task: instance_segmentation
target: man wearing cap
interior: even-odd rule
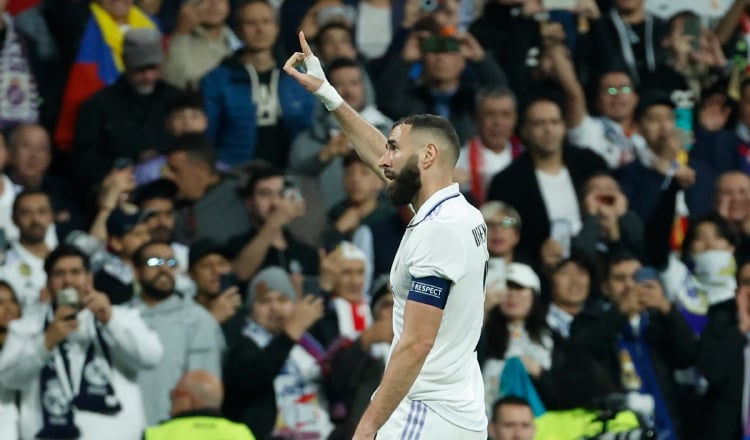
[[[391,118],[397,119],[410,114],[427,113],[437,114],[449,120],[455,129],[462,144],[476,133],[474,118],[474,100],[480,84],[485,87],[497,87],[506,85],[507,81],[506,74],[492,57],[487,56],[483,48],[469,32],[459,35],[445,35],[449,29],[443,29],[435,22],[428,22],[430,36],[422,39],[421,32],[412,32],[400,56],[391,56],[376,85],[379,108]],[[424,68],[423,75],[416,81],[410,79],[409,72],[413,63],[420,61]],[[475,79],[468,79],[461,75],[467,66],[471,66],[476,74]]]
[[[146,160],[167,150],[169,138],[165,123],[167,105],[178,95],[179,91],[161,80],[161,65],[163,61],[162,38],[156,29],[138,29],[129,30],[125,35],[123,43],[123,57],[125,70],[116,82],[98,92],[82,105],[76,125],[72,154],[75,174],[80,184],[85,188],[101,181],[115,163],[115,159],[126,158],[136,163]]]
[[[668,94],[659,90],[644,90],[636,109],[635,115],[640,133],[645,140],[649,150],[649,160],[632,162],[620,170],[618,180],[632,210],[638,214],[644,223],[649,220],[664,196],[676,197],[676,216],[689,216],[694,218],[712,211],[713,185],[716,175],[715,171],[706,163],[695,157],[686,158],[685,146],[690,140],[681,139],[676,126],[675,105]]]
[[[247,294],[247,303],[250,307],[250,314],[238,342],[231,346],[225,358],[224,369],[224,384],[227,391],[224,406],[225,413],[230,419],[246,423],[259,440],[266,440],[278,436],[285,438],[326,438],[332,428],[327,412],[320,405],[320,390],[316,381],[321,379],[320,361],[325,352],[318,342],[307,333],[308,329],[323,316],[323,299],[310,295],[298,299],[288,274],[281,267],[267,267],[259,272],[251,282]]]
[[[133,257],[135,276],[141,291],[139,296],[134,297],[128,304],[139,311],[147,325],[157,333],[164,347],[164,356],[157,367],[139,375],[139,383],[143,397],[148,425],[152,425],[168,418],[170,414],[169,394],[184,372],[199,369],[206,370],[217,376],[221,376],[221,354],[225,347],[225,341],[221,330],[213,317],[202,307],[193,301],[184,298],[175,291],[175,269],[177,265],[173,250],[167,242],[151,241],[138,248]]]
[[[189,273],[196,286],[195,301],[209,311],[219,324],[223,324],[236,315],[241,302],[236,278],[232,281],[231,264],[226,250],[210,239],[202,239],[197,241],[190,247],[189,258]],[[235,282],[230,285],[225,285],[225,279]]]
[[[121,208],[117,208],[111,212],[106,222],[107,236],[107,249],[101,269],[96,272],[94,279],[94,284],[97,289],[106,293],[113,304],[122,304],[131,299],[135,293],[133,265],[133,254],[138,248],[151,239],[148,226],[146,222],[152,213],[147,211],[135,211],[129,212]]]

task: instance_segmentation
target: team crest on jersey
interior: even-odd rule
[[[19,272],[22,276],[27,277],[31,275],[31,267],[27,263],[23,263],[19,265]]]

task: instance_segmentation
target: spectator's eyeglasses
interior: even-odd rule
[[[629,95],[633,93],[633,91],[632,87],[628,86],[623,86],[619,87],[608,87],[606,90],[608,95],[612,96],[616,96],[618,94]]]
[[[518,227],[519,222],[517,218],[511,217],[504,217],[498,221],[486,221],[488,228],[500,227],[505,229],[510,228],[514,228]]]
[[[171,268],[175,268],[177,265],[177,260],[173,258],[166,259],[155,257],[150,257],[145,262],[146,267],[161,267],[166,265]]]

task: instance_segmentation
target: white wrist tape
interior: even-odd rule
[[[323,104],[329,112],[337,109],[344,101],[343,99],[333,86],[328,82],[328,81],[324,81],[318,89],[313,93]]]
[[[328,111],[334,111],[344,102],[343,99],[331,84],[327,80],[319,60],[316,56],[312,55],[305,58],[304,63],[307,74],[316,78],[323,80],[323,82],[319,88],[313,93],[324,105]]]

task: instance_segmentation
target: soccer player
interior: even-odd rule
[[[486,439],[487,423],[484,407],[482,378],[475,351],[482,325],[484,285],[488,255],[486,243],[487,228],[479,211],[471,206],[460,193],[452,178],[460,147],[456,132],[444,118],[430,115],[410,116],[395,123],[388,140],[347,105],[327,80],[317,59],[300,32],[301,52],[294,53],[285,64],[284,70],[318,98],[334,116],[362,159],[388,184],[388,193],[395,206],[412,204],[416,214],[406,229],[393,263],[390,278],[394,294],[394,337],[387,365],[380,386],[360,421],[354,436],[356,440],[379,438]],[[304,66],[306,74],[296,69],[299,65]]]

